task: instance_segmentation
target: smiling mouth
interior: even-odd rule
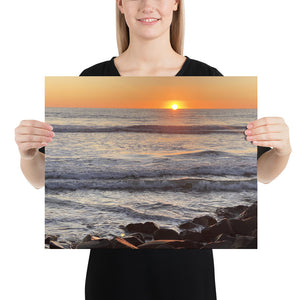
[[[152,24],[157,22],[161,19],[155,18],[141,18],[137,20],[145,24]]]

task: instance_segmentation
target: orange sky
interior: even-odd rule
[[[257,77],[45,77],[45,103],[47,107],[64,107],[117,108],[171,108],[172,104],[177,103],[179,108],[192,109],[229,108],[257,108]]]

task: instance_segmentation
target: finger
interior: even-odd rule
[[[278,124],[283,124],[284,122],[284,120],[280,117],[265,117],[260,119],[259,119],[249,123],[247,126],[248,129],[252,129],[257,128],[262,126]]]
[[[15,133],[17,135],[35,135],[49,137],[54,137],[55,135],[56,134],[52,131],[44,129],[37,128],[35,127],[31,127],[24,126],[16,128]]]
[[[53,127],[51,125],[44,122],[42,122],[35,120],[23,120],[20,122],[20,126],[29,127],[33,127],[40,128],[48,130],[53,130]]]
[[[279,147],[281,143],[280,141],[252,141],[253,145],[257,146],[266,147],[275,148],[279,148]]]
[[[247,136],[246,140],[247,139],[249,141],[282,141],[283,139],[283,135],[280,133],[265,133],[263,134]]]
[[[19,144],[19,148],[20,152],[25,152],[32,149],[38,149],[46,146],[48,144],[44,142],[29,142],[27,143],[21,143]]]
[[[261,126],[256,128],[251,129],[247,129],[245,132],[246,135],[255,135],[267,133],[277,133],[281,132],[285,130],[282,125],[274,124],[270,125]]]
[[[52,137],[33,135],[17,135],[15,139],[17,143],[21,143],[40,142],[44,142],[48,143],[52,141]]]

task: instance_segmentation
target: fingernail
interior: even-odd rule
[[[252,131],[251,133],[251,130],[246,130],[245,133],[247,135],[251,135]]]
[[[48,124],[49,131],[50,129],[52,132],[53,128],[52,126]]]
[[[248,130],[249,129],[253,128],[253,125],[251,123],[247,125]]]

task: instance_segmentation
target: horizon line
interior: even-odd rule
[[[117,107],[86,107],[68,106],[45,106],[45,108],[74,108],[93,109],[153,109],[170,110],[174,110],[171,108],[137,108],[133,107],[127,108],[121,107],[115,108]],[[184,110],[203,109],[257,109],[257,107],[250,107],[242,108],[244,107],[236,108],[224,108],[220,107],[222,108],[178,108],[175,110]]]

